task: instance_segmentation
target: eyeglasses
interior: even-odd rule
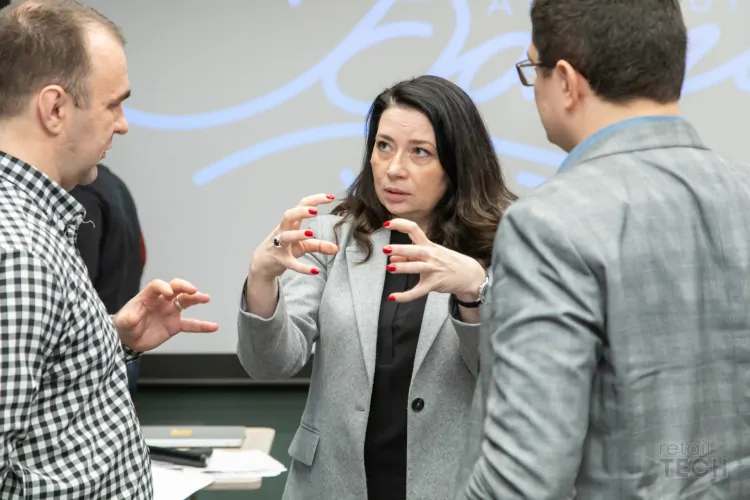
[[[530,87],[534,86],[537,76],[537,68],[541,66],[541,64],[532,62],[529,59],[516,63],[516,67],[518,75],[522,85]]]

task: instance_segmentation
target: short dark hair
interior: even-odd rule
[[[372,245],[369,235],[383,224],[390,216],[377,197],[374,183],[371,158],[381,117],[386,110],[397,105],[419,111],[427,117],[434,130],[438,157],[448,179],[446,192],[433,211],[428,230],[428,237],[433,241],[489,265],[495,231],[505,210],[516,197],[507,187],[487,128],[476,105],[462,89],[450,81],[436,76],[426,75],[398,83],[382,92],[374,101],[369,110],[366,127],[366,141],[362,168],[355,182],[351,185],[345,198],[332,212],[344,216],[339,225],[350,217],[354,222],[353,238],[366,249],[365,261],[370,258]]]
[[[539,54],[539,63],[543,70],[553,68],[558,61],[565,60],[585,78],[599,97],[612,102],[625,102],[640,98],[649,99],[663,104],[677,101],[680,97],[686,71],[687,31],[678,0],[534,0],[531,8],[532,40]]]
[[[77,106],[86,107],[89,99],[89,78],[92,66],[86,42],[86,29],[96,26],[106,29],[115,39],[124,44],[125,40],[121,32],[115,24],[97,11],[74,0],[25,0],[10,5],[0,10],[0,118],[11,118],[21,113],[32,95],[48,85],[57,84],[70,94]]]

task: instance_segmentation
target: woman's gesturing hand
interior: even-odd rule
[[[403,219],[394,219],[383,224],[389,229],[399,231],[408,235],[413,243],[412,245],[389,245],[383,248],[383,252],[391,256],[387,269],[390,273],[411,274],[420,274],[420,281],[415,287],[405,292],[392,294],[388,299],[400,302],[411,301],[433,291],[454,294],[460,301],[469,302],[477,300],[479,289],[485,279],[485,271],[480,263],[473,258],[451,250],[430,241],[422,230],[416,223]]]
[[[281,222],[265,239],[256,249],[253,255],[250,273],[255,276],[261,276],[265,278],[274,278],[283,274],[286,269],[291,269],[303,274],[319,274],[319,269],[302,263],[297,259],[306,253],[315,252],[332,255],[338,252],[339,248],[331,242],[315,239],[316,235],[310,229],[301,229],[302,220],[314,217],[318,214],[317,206],[330,203],[336,198],[332,195],[317,194],[302,199],[297,206],[286,211]]]

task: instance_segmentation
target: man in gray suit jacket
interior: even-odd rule
[[[557,176],[509,208],[496,235],[489,305],[483,313],[482,361],[475,405],[477,426],[470,432],[466,466],[461,472],[459,498],[484,499],[750,499],[750,167],[723,159],[705,146],[692,126],[676,115],[685,72],[687,35],[678,0],[534,0],[531,12],[533,30],[528,62],[518,64],[521,82],[535,88],[537,106],[549,140],[570,153]]]

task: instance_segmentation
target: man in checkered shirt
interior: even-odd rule
[[[153,281],[111,319],[93,288],[75,245],[78,228],[85,218],[85,210],[67,191],[95,179],[96,165],[111,146],[113,135],[128,132],[121,102],[130,94],[122,36],[113,24],[95,11],[68,0],[38,0],[18,2],[0,11],[0,499],[148,499],[153,497],[149,458],[128,393],[125,363],[182,331],[214,332],[219,325],[181,317],[182,310],[210,299],[183,280]]]

